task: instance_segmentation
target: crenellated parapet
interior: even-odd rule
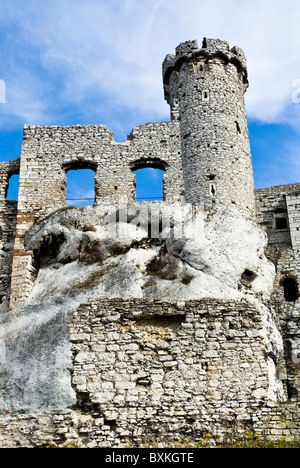
[[[212,68],[217,59],[221,60],[226,67],[230,64],[235,66],[247,90],[248,84],[247,61],[243,50],[236,46],[230,49],[230,47],[227,41],[216,39],[210,39],[204,38],[200,49],[196,40],[182,43],[176,48],[176,55],[171,54],[167,55],[163,63],[163,77],[165,96],[165,98],[169,104],[170,97],[169,90],[169,80],[171,75],[174,71],[178,72],[183,64],[186,63],[190,66],[190,70],[196,73],[202,71],[208,70]]]

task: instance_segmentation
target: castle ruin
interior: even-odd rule
[[[136,202],[135,170],[148,167],[163,169],[163,205],[185,204],[208,215],[223,207],[235,210],[246,222],[253,223],[268,237],[264,254],[274,267],[273,289],[269,298],[260,300],[270,315],[284,347],[280,356],[265,347],[265,324],[260,309],[251,303],[209,297],[182,301],[126,297],[102,297],[82,303],[67,320],[70,348],[73,354],[70,378],[79,410],[61,407],[30,411],[25,404],[24,411],[13,410],[11,415],[0,415],[0,446],[34,446],[50,443],[62,444],[74,439],[84,447],[102,447],[170,441],[181,437],[195,440],[209,431],[217,442],[240,435],[247,429],[266,437],[300,439],[299,391],[300,331],[299,281],[300,277],[300,183],[255,190],[244,98],[248,85],[247,63],[243,51],[237,47],[230,48],[227,42],[204,38],[201,48],[195,40],[180,44],[173,55],[167,55],[163,65],[164,94],[171,110],[171,120],[135,127],[125,143],[115,142],[113,133],[103,125],[57,127],[25,126],[20,159],[0,163],[0,227],[1,231],[0,258],[0,300],[3,311],[12,320],[24,310],[38,277],[40,252],[29,248],[26,235],[54,214],[63,212],[66,207],[66,173],[73,169],[92,169],[95,173],[95,191],[94,212],[101,211],[106,206],[118,206],[123,197],[130,203]],[[239,289],[249,290],[259,273],[248,268],[242,272]],[[6,200],[9,179],[14,174],[19,174],[18,201]],[[269,390],[272,378],[280,388],[281,398],[271,398]],[[53,237],[47,248],[53,249],[60,239]]]

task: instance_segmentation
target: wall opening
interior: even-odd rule
[[[210,94],[209,90],[206,90],[202,91],[202,99],[204,102],[208,102],[210,98]]]
[[[211,197],[215,197],[216,195],[216,186],[215,184],[211,182],[209,185],[209,193]]]
[[[70,168],[66,168],[67,187],[66,194],[67,206],[76,206],[78,207],[94,205],[95,199],[95,171],[94,169],[71,166]]]
[[[7,189],[6,198],[8,200],[18,200],[19,179],[19,174],[15,174],[11,175],[8,181],[8,185]]]
[[[275,224],[276,230],[287,230],[288,228],[288,224],[287,217],[285,216],[283,217],[276,217],[275,220]]]
[[[154,167],[147,167],[139,169],[133,171],[136,177],[136,201],[140,202],[143,201],[154,201],[156,200],[161,201],[164,199],[163,190],[163,176],[165,171],[162,169]]]
[[[242,281],[246,282],[247,283],[251,283],[257,278],[257,274],[254,272],[250,270],[246,269],[243,273],[241,277]]]
[[[283,280],[282,284],[284,289],[284,293],[285,301],[288,302],[294,302],[298,299],[299,295],[299,291],[298,284],[295,278],[289,277]]]

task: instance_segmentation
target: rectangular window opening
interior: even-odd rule
[[[285,217],[281,217],[279,218],[275,218],[275,222],[276,230],[286,230],[288,229],[288,225],[287,218]]]

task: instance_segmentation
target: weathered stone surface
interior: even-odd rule
[[[113,134],[103,125],[60,127],[25,126],[21,158],[0,164],[0,447],[63,446],[70,443],[89,448],[150,444],[169,445],[183,438],[195,441],[209,431],[216,443],[253,431],[262,436],[300,438],[299,398],[300,318],[299,296],[300,184],[254,190],[244,97],[248,84],[245,54],[237,47],[231,48],[226,41],[204,38],[201,48],[196,41],[179,44],[174,55],[168,55],[163,66],[165,96],[170,104],[172,121],[146,124],[135,128],[124,143],[115,143]],[[95,202],[93,207],[80,208],[66,207],[66,171],[81,168],[95,170]],[[146,167],[164,169],[164,202],[136,203],[134,170]],[[9,177],[20,173],[19,202],[5,200]]]

